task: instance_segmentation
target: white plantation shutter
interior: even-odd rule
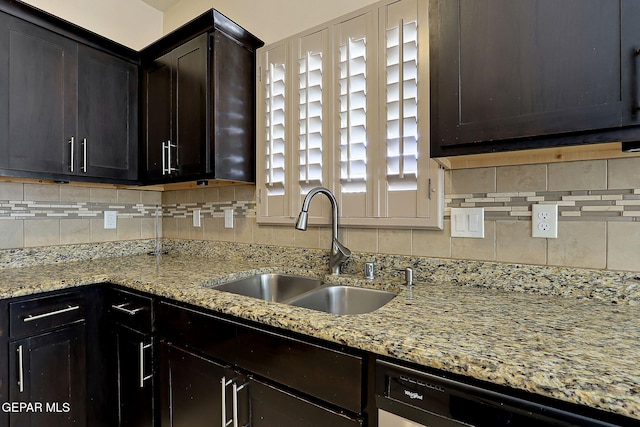
[[[410,190],[417,190],[418,172],[418,142],[419,138],[418,129],[418,33],[417,16],[403,17],[398,18],[397,25],[386,29],[386,115],[387,129],[386,136],[387,182],[389,191]]]
[[[429,67],[428,2],[424,0],[387,0],[314,28],[258,51],[265,70],[259,102],[258,128],[265,138],[258,142],[258,223],[293,224],[305,196],[311,188],[322,185],[333,191],[338,201],[342,226],[384,227],[443,228],[443,173],[429,157]],[[331,207],[327,198],[318,197],[310,204],[309,224],[330,224]]]
[[[265,167],[266,175],[265,179],[267,192],[272,195],[283,195],[286,181],[285,175],[286,169],[285,165],[286,127],[285,95],[286,79],[285,64],[276,64],[270,63],[266,75],[266,92],[265,99],[266,123],[265,132],[266,150]]]
[[[340,77],[339,81],[340,93],[340,179],[343,193],[366,192],[367,170],[367,115],[367,60],[366,37],[347,37],[344,44],[339,47],[340,61]]]
[[[292,189],[292,202],[294,211],[298,212],[307,193],[313,188],[319,186],[331,186],[329,181],[331,145],[329,115],[331,98],[328,91],[330,70],[330,57],[327,53],[329,44],[329,30],[324,29],[297,38],[294,46],[297,82],[292,84],[296,89],[296,97],[292,98],[295,111],[294,133],[297,137],[294,146],[297,154],[294,159],[296,180]],[[329,200],[324,197],[316,197],[311,203],[309,213],[309,224],[325,224],[331,221],[330,215],[331,209]]]
[[[286,45],[282,43],[260,52],[259,57],[258,103],[259,111],[257,118],[258,137],[256,162],[258,166],[257,181],[257,212],[259,218],[269,218],[276,223],[290,222],[292,214],[288,191],[288,187],[290,179],[290,150],[288,146],[291,140],[288,128],[290,120],[290,110],[288,98],[290,93],[289,85],[288,52]]]
[[[377,130],[377,29],[377,16],[374,10],[339,23],[333,27],[334,35],[333,57],[336,64],[333,69],[336,74],[332,80],[338,84],[334,86],[336,101],[334,105],[334,156],[337,168],[334,175],[336,193],[343,217],[360,218],[375,215],[375,181]]]
[[[322,51],[318,52],[307,51],[305,55],[299,59],[299,161],[299,181],[301,188],[305,194],[312,188],[323,184],[323,175],[322,171],[323,161],[322,156],[323,144],[323,70]]]

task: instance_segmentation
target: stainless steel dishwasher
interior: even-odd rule
[[[560,426],[589,427],[640,426],[640,421],[588,408],[569,408],[570,404],[559,404],[562,408],[528,400],[425,372],[397,365],[397,364],[379,360],[376,364],[376,404],[378,412],[378,427],[457,427],[461,426],[484,427],[537,427]]]

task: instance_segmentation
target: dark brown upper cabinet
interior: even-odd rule
[[[431,141],[433,157],[626,140],[637,140],[640,136],[640,25],[640,2],[633,0],[569,0],[560,2],[552,0],[430,0]]]
[[[137,181],[138,154],[138,53],[19,3],[8,3],[0,6],[0,92],[4,101],[0,104],[0,175],[64,180],[115,182]],[[113,54],[106,49],[113,46],[125,56]],[[74,38],[72,31],[81,35]]]
[[[210,10],[141,51],[143,72],[142,83],[142,97],[143,135],[141,147],[141,173],[143,183],[173,182],[208,179],[248,182],[255,182],[255,50],[263,45],[261,41],[215,10]]]

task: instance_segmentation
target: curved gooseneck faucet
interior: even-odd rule
[[[351,255],[351,251],[342,244],[338,239],[338,206],[336,198],[330,190],[324,187],[315,187],[308,192],[303,202],[301,211],[295,224],[295,228],[302,231],[306,231],[307,227],[309,206],[312,198],[319,193],[325,194],[330,200],[332,208],[332,242],[330,258],[330,268],[331,274],[336,275],[340,274],[341,266]]]

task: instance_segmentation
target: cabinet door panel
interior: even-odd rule
[[[160,400],[162,415],[161,426],[166,427],[202,427],[221,424],[222,416],[222,389],[221,380],[226,375],[226,367],[164,342],[161,345],[161,396]],[[226,408],[227,420],[231,419],[232,409],[229,397]]]
[[[172,166],[177,165],[180,175],[186,175],[204,172],[205,161],[206,115],[207,110],[206,101],[207,69],[207,60],[208,56],[207,47],[208,35],[204,34],[173,50],[174,75],[175,117],[174,129],[176,133],[177,155]]]
[[[215,107],[212,112],[213,133],[212,142],[206,157],[211,161],[208,172],[214,171],[216,178],[249,182],[255,182],[255,86],[254,78],[255,68],[255,53],[238,45],[236,41],[221,31],[215,31],[214,36],[212,80],[212,103]]]
[[[85,325],[81,324],[72,327],[10,343],[9,348],[9,356],[10,370],[9,375],[10,387],[9,394],[11,402],[42,403],[42,411],[11,413],[9,425],[19,427],[53,425],[63,426],[86,425],[86,358],[85,353],[86,339]],[[18,384],[22,378],[22,385]]]
[[[8,161],[7,168],[32,172],[69,173],[70,146],[68,142],[71,137],[76,137],[76,123],[77,105],[76,92],[77,70],[76,60],[77,52],[76,43],[18,19],[6,17],[2,29],[3,47],[9,51],[3,53],[5,71],[8,70],[7,83],[7,115],[2,117],[0,144]]]
[[[169,53],[155,60],[151,67],[147,68],[144,73],[145,97],[143,104],[144,130],[145,136],[142,154],[145,158],[144,165],[147,179],[158,179],[162,177],[166,152],[163,152],[165,143],[172,141],[172,101],[171,90],[172,82],[171,59],[172,55]]]
[[[112,386],[117,390],[118,402],[118,425],[123,427],[130,426],[153,426],[153,385],[154,379],[152,361],[153,342],[151,338],[122,326],[114,327],[113,335],[117,365],[117,375],[112,379],[117,380]]]
[[[638,123],[639,117],[632,118],[633,100],[632,82],[633,48],[625,34],[624,19],[626,1],[595,0],[587,2],[576,0],[557,2],[550,0],[530,0],[514,2],[507,0],[432,0],[430,14],[433,28],[431,57],[433,66],[432,93],[435,101],[432,105],[435,143],[442,147],[487,141],[504,140],[619,127],[624,124]]]
[[[79,131],[78,135],[79,163],[87,169],[80,168],[78,173],[93,176],[126,179],[137,179],[137,122],[138,118],[137,105],[137,66],[90,48],[81,46],[79,50],[78,66],[79,70]]]

